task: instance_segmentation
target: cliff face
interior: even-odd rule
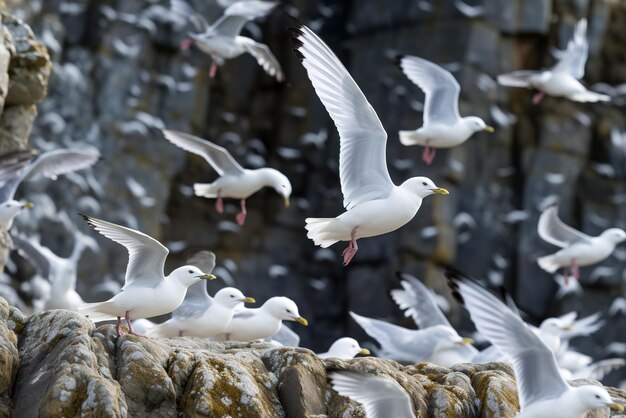
[[[479,365],[462,364],[449,369],[426,363],[404,366],[392,361],[364,358],[347,361],[319,359],[312,351],[298,348],[278,347],[266,344],[215,343],[201,339],[179,338],[160,340],[129,336],[116,337],[113,325],[95,327],[90,321],[73,312],[57,310],[26,316],[0,298],[0,416],[39,417],[228,417],[364,417],[361,407],[332,391],[327,381],[327,370],[348,369],[385,375],[395,380],[410,394],[417,417],[468,417],[503,418],[514,417],[518,409],[516,386],[509,366],[501,363]],[[616,401],[626,402],[626,391],[607,388]],[[608,410],[595,413],[594,417],[608,416]]]

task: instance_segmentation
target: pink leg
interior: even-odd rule
[[[237,223],[241,226],[243,226],[245,222],[247,213],[245,201],[245,199],[241,199],[240,204],[241,211],[236,215],[236,219]]]
[[[564,284],[567,285],[568,285],[569,278],[569,274],[566,267],[563,267],[563,272]]]
[[[211,64],[209,72],[209,75],[211,79],[215,78],[216,73],[218,68],[218,65],[215,59],[213,57]]]
[[[572,272],[576,280],[579,280],[580,276],[579,269],[577,264],[575,260],[572,263]]]
[[[121,321],[121,317],[118,316],[117,318],[116,329],[117,335],[120,336],[122,335]]]
[[[358,250],[358,247],[355,236],[356,236],[356,227],[352,230],[351,235],[351,240],[348,246],[343,252],[343,259],[344,257],[343,265],[346,266],[350,263],[352,259]]]
[[[183,51],[189,49],[193,41],[189,38],[186,38],[182,40],[180,44],[180,49]]]
[[[143,335],[138,334],[133,331],[132,324],[129,315],[129,311],[126,311],[125,314],[125,319],[128,326],[129,333],[132,335],[141,337]]]
[[[542,100],[544,98],[545,94],[543,91],[540,91],[533,96],[532,102],[534,105],[538,105]]]
[[[436,150],[431,147],[430,144],[430,140],[425,141],[425,147],[423,151],[422,157],[423,161],[427,163],[427,165],[431,165],[433,160],[434,160],[436,152]]]
[[[221,196],[221,190],[218,190],[217,195],[217,199],[215,205],[216,211],[221,214],[225,211],[224,210],[223,200]]]

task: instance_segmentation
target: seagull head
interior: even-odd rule
[[[539,329],[543,332],[545,332],[551,335],[560,336],[566,331],[572,330],[571,324],[567,323],[561,319],[553,317],[554,318],[549,318],[545,320],[540,324]]]
[[[624,230],[617,228],[612,228],[605,231],[600,236],[611,242],[615,244],[621,243],[622,242],[626,240],[626,233]]]
[[[332,344],[328,351],[332,356],[339,358],[351,359],[352,358],[359,354],[364,355],[370,355],[370,351],[365,348],[361,348],[359,344],[355,339],[349,337],[345,337],[337,340]]]
[[[613,401],[607,391],[602,387],[589,385],[585,385],[574,388],[575,394],[577,400],[585,410],[598,409],[608,407],[614,411],[623,412],[624,410],[624,406]]]
[[[250,297],[246,297],[241,291],[235,288],[231,287],[227,287],[220,290],[215,294],[214,298],[216,302],[222,305],[232,308],[244,303],[256,303],[255,299]]]
[[[284,297],[273,297],[266,302],[263,307],[268,310],[271,315],[281,320],[288,321],[294,321],[306,326],[308,325],[308,321],[304,318],[300,316],[297,305],[291,299]]]
[[[437,339],[437,350],[446,350],[453,349],[460,346],[471,345],[474,341],[473,339],[460,337],[456,331],[451,327],[441,325],[443,326],[436,326],[436,329],[433,329],[433,334]]]
[[[416,177],[406,180],[400,187],[422,198],[434,194],[442,194],[446,195],[450,193],[446,189],[437,187],[432,180],[426,177]]]
[[[190,265],[186,265],[178,268],[173,271],[170,276],[184,284],[188,287],[196,283],[201,280],[212,280],[216,279],[216,275],[203,273],[199,268]]]
[[[266,174],[270,187],[274,188],[277,193],[283,197],[285,207],[289,207],[289,202],[290,196],[292,192],[292,187],[290,182],[288,178],[283,174],[277,170],[269,168],[266,168]]]
[[[463,118],[464,123],[469,127],[472,132],[487,131],[485,132],[494,133],[494,128],[486,124],[481,118],[473,116]]]
[[[9,200],[0,204],[0,228],[4,230],[8,230],[12,225],[13,220],[16,215],[23,209],[28,208],[32,208],[33,204],[29,202],[21,202],[13,200]]]

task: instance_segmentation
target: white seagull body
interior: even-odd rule
[[[306,218],[307,235],[316,245],[327,247],[339,241],[351,241],[344,253],[344,265],[348,264],[358,250],[356,239],[379,235],[394,231],[407,223],[415,216],[424,198],[434,193],[447,194],[446,190],[437,187],[430,179],[423,177],[412,178],[397,186],[392,182],[388,172],[386,160],[386,147],[387,135],[376,113],[341,62],[322,40],[305,25],[298,23],[298,27],[291,29],[296,53],[301,59],[316,92],[337,127],[340,138],[340,154],[339,163],[340,179],[346,212],[336,218]]]
[[[122,291],[107,301],[85,304],[79,307],[79,312],[84,314],[95,322],[117,319],[117,332],[121,335],[121,317],[125,317],[130,333],[134,334],[130,317],[137,319],[153,317],[170,313],[180,306],[184,299],[188,287],[201,280],[216,279],[213,275],[204,273],[196,267],[187,265],[176,269],[168,276],[164,276],[164,267],[169,250],[160,243],[151,237],[138,231],[95,218],[82,215],[89,225],[108,238],[127,248],[129,257],[125,278],[125,284]]]
[[[210,76],[214,78],[218,65],[222,65],[225,59],[231,59],[246,53],[250,53],[267,74],[274,77],[279,81],[284,81],[284,76],[280,64],[267,45],[259,43],[248,37],[239,36],[243,26],[250,20],[265,16],[275,7],[277,3],[252,0],[238,2],[228,7],[221,18],[209,26],[207,22],[197,14],[193,16],[203,32],[189,35],[189,39],[185,39],[180,45],[183,50],[188,48],[194,42],[200,50],[212,57]],[[190,14],[182,9],[182,13]]]
[[[217,180],[212,183],[203,184],[199,183],[194,184],[194,191],[197,196],[208,198],[216,198],[216,209],[219,213],[223,213],[223,203],[222,198],[234,198],[240,200],[240,211],[236,218],[239,225],[244,225],[247,214],[245,200],[263,187],[272,187],[277,193],[283,197],[285,206],[289,207],[289,200],[292,190],[291,184],[286,176],[274,168],[245,169],[238,164],[227,150],[204,139],[186,133],[163,129],[163,134],[166,139],[175,145],[184,150],[200,156],[206,160],[220,176]]]
[[[560,268],[571,266],[575,279],[579,278],[578,267],[592,265],[605,259],[613,253],[616,245],[626,240],[626,232],[620,229],[612,228],[605,231],[597,237],[591,237],[563,223],[558,217],[558,206],[549,206],[541,215],[538,224],[538,234],[544,241],[562,248],[561,250],[551,255],[540,257],[537,261],[540,267],[547,272],[554,273]],[[563,274],[567,281],[568,274],[565,270]]]
[[[554,354],[530,328],[523,322],[521,318],[497,298],[477,283],[456,272],[448,270],[446,276],[453,293],[466,308],[478,331],[511,360],[517,383],[521,410],[518,418],[583,418],[589,410],[611,407],[617,410],[624,410],[623,406],[613,402],[607,391],[602,387],[588,385],[573,387],[567,384],[560,374]]]
[[[569,41],[567,48],[563,53],[558,63],[550,69],[538,71],[524,70],[498,76],[497,80],[499,84],[510,87],[533,88],[540,91],[533,99],[533,103],[538,104],[545,94],[557,97],[562,97],[579,102],[611,101],[609,96],[587,90],[580,82],[584,75],[585,66],[588,56],[588,50],[589,46],[586,37],[587,23],[586,19],[582,19],[576,26],[573,39]]]
[[[278,333],[281,327],[283,320],[298,322],[303,325],[308,325],[307,320],[300,316],[298,311],[298,307],[292,300],[285,297],[274,297],[269,299],[260,308],[240,308],[234,315],[232,320],[223,333],[217,335],[213,338],[218,341],[252,341],[271,337]]]
[[[344,360],[348,360],[354,358],[357,354],[365,355],[369,355],[370,353],[368,349],[360,347],[359,343],[355,339],[348,337],[344,337],[337,340],[332,344],[327,352],[317,354],[319,357],[324,359],[329,358],[336,358]]]
[[[493,132],[493,128],[489,126],[480,118],[474,116],[468,117],[461,117],[458,108],[458,103],[461,87],[450,72],[435,64],[422,58],[411,56],[399,56],[398,63],[405,75],[425,93],[425,106],[423,119],[424,123],[422,127],[416,130],[399,131],[400,142],[405,146],[420,145],[425,147],[422,157],[427,164],[431,164],[435,155],[435,150],[430,148],[448,148],[457,146],[463,143],[476,132],[482,131]]]

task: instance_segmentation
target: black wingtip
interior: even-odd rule
[[[456,269],[450,266],[446,266],[444,273],[447,280],[447,284],[451,291],[452,296],[456,299],[458,303],[464,306],[465,304],[464,300],[459,290],[458,283],[464,281],[469,280],[466,276]]]
[[[286,18],[289,23],[289,24],[293,26],[288,29],[292,30],[291,29],[300,31],[300,28],[306,26],[303,21],[296,17],[288,14]]]
[[[95,227],[95,226],[92,221],[90,217],[89,216],[79,212],[78,215],[82,217],[85,222],[91,227]]]
[[[301,51],[296,48],[294,48],[292,49],[297,58],[301,61],[303,61],[305,58]]]
[[[401,68],[402,60],[406,55],[404,54],[397,54],[394,60],[395,65],[396,65]]]

